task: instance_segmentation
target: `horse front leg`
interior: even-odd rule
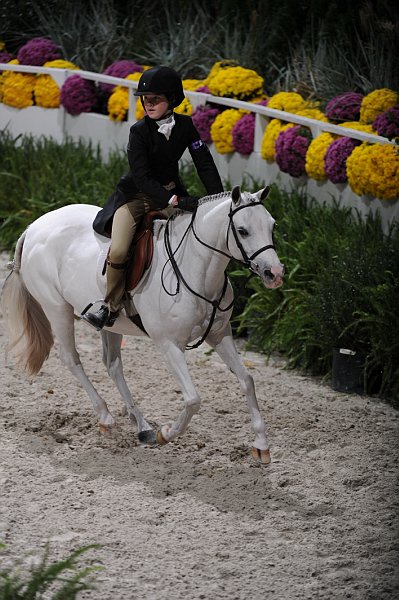
[[[123,372],[121,353],[121,347],[122,335],[102,329],[101,333],[103,348],[103,361],[107,369],[109,375],[116,385],[124,401],[130,420],[137,425],[139,442],[143,443],[152,444],[156,442],[156,435],[151,425],[147,422],[139,409],[135,404],[131,393],[126,383]]]
[[[163,425],[157,433],[157,442],[162,445],[172,441],[185,432],[192,418],[199,410],[201,401],[198,393],[192,381],[183,352],[180,348],[170,342],[167,342],[161,345],[163,351],[170,371],[179,385],[183,395],[184,403],[184,409],[173,423],[167,425]]]
[[[251,452],[252,457],[263,464],[267,465],[271,462],[265,423],[261,415],[256,395],[254,382],[253,378],[243,364],[235,346],[230,325],[229,323],[220,340],[220,333],[217,337],[213,337],[211,333],[207,338],[207,343],[216,350],[219,356],[237,377],[242,391],[245,395],[250,415],[255,438]]]

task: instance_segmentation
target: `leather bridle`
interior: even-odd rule
[[[212,300],[206,297],[192,289],[185,279],[174,257],[187,234],[191,231],[198,242],[202,245],[210,249],[231,259],[232,255],[208,244],[199,238],[195,230],[194,225],[196,210],[192,214],[189,226],[183,235],[177,247],[173,252],[170,243],[170,231],[169,224],[173,217],[169,218],[166,224],[165,231],[165,247],[168,259],[164,266],[161,276],[162,287],[169,296],[174,296],[178,294],[180,290],[180,282],[195,296],[203,300],[212,305],[212,313],[209,323],[205,332],[199,341],[192,345],[186,347],[186,349],[193,349],[199,347],[206,338],[212,327],[216,315],[216,311],[225,312],[231,309],[234,303],[234,297],[230,304],[224,308],[221,307],[228,285],[228,278],[225,272],[224,283],[220,297],[216,300]],[[242,260],[237,260],[250,269],[252,273],[256,273],[253,261],[254,258],[264,251],[275,248],[274,244],[270,244],[262,247],[249,257],[239,238],[239,235],[235,226],[233,216],[240,210],[258,205],[263,206],[262,202],[257,201],[234,208],[233,207],[233,200],[228,214],[229,220],[226,236],[226,246],[229,250],[229,236],[230,230],[232,231],[236,244],[242,255]],[[177,279],[176,289],[174,293],[168,291],[165,286],[164,281],[164,271],[169,261]]]

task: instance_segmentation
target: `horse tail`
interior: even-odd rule
[[[11,351],[29,374],[34,375],[39,372],[44,362],[48,357],[54,341],[50,323],[41,306],[30,293],[26,287],[20,274],[22,251],[26,232],[23,232],[17,243],[13,260],[8,266],[11,270],[5,281],[1,294],[0,303],[2,312],[6,320],[9,337],[9,341],[6,350],[6,354]]]

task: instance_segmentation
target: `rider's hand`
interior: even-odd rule
[[[197,196],[184,196],[179,198],[179,201],[177,207],[185,211],[194,212],[196,209],[198,205],[199,197]]]

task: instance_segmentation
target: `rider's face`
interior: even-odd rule
[[[169,109],[169,104],[168,100],[165,95],[161,94],[157,95],[154,94],[144,95],[143,98],[144,108],[147,114],[151,119],[158,120],[162,118]]]

